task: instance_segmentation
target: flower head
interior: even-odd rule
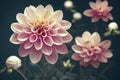
[[[99,34],[96,32],[95,32],[92,34],[91,34],[87,31],[85,31],[82,36],[83,37],[76,37],[75,40],[76,44],[73,45],[72,48],[75,53],[72,55],[72,59],[80,61],[80,64],[84,66],[92,65],[93,67],[98,68],[100,63],[101,62],[105,63],[107,62],[107,58],[111,58],[112,56],[112,54],[110,50],[108,50],[109,46],[110,48],[111,42],[110,40],[106,40],[101,42],[101,40]]]
[[[94,2],[89,2],[89,4],[92,9],[85,10],[83,13],[85,15],[89,17],[92,17],[91,21],[92,19],[92,22],[96,22],[100,19],[101,19],[106,22],[109,20],[107,19],[113,20],[113,18],[111,14],[112,13],[108,13],[112,10],[112,6],[108,6],[108,1],[107,0],[103,1],[99,0],[96,0],[95,4]]]
[[[19,51],[19,55],[22,57],[26,57],[28,54],[32,63],[36,63],[39,62],[43,54],[45,57],[45,58],[49,63],[54,64],[55,64],[58,58],[58,53],[62,54],[66,54],[68,50],[65,44],[66,43],[70,42],[72,40],[72,36],[66,31],[71,27],[71,23],[65,20],[62,20],[63,16],[63,14],[61,10],[58,10],[54,11],[52,6],[50,5],[48,5],[45,7],[41,5],[40,5],[36,7],[32,6],[26,7],[24,11],[24,15],[23,13],[18,13],[16,17],[16,18],[18,22],[12,24],[11,27],[12,31],[14,32],[11,37],[10,40],[13,44],[20,44]]]
[[[115,22],[111,22],[110,24],[109,22],[108,29],[111,30],[117,30],[118,28],[118,24]]]
[[[16,56],[11,56],[7,58],[6,63],[7,68],[18,69],[21,65],[21,60]]]

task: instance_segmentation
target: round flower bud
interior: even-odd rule
[[[16,56],[11,56],[7,58],[6,63],[7,68],[18,69],[21,65],[21,60]]]
[[[76,20],[80,20],[82,17],[81,13],[77,12],[76,11],[73,15],[73,19]]]
[[[73,6],[73,2],[69,0],[64,2],[64,7],[68,9],[72,8]]]
[[[109,22],[108,28],[109,30],[113,30],[118,29],[118,24],[115,22],[111,22],[110,24]]]

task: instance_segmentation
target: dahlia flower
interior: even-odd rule
[[[30,6],[25,8],[24,13],[18,13],[16,16],[16,18],[18,22],[12,23],[11,26],[12,31],[14,32],[10,38],[10,42],[14,44],[20,44],[19,51],[18,51],[20,56],[22,57],[26,57],[28,54],[32,63],[36,63],[39,62],[42,56],[43,55],[48,62],[52,64],[55,64],[57,62],[58,58],[58,53],[61,54],[65,54],[69,51],[68,50],[65,44],[66,43],[70,42],[72,39],[72,37],[67,30],[71,27],[71,23],[69,21],[63,20],[62,21],[63,16],[63,12],[60,10],[58,10],[54,11],[52,6],[50,5],[48,5],[45,7],[41,5],[40,5],[36,7],[32,6]]]
[[[89,17],[92,17],[91,21],[93,22],[97,22],[100,18],[101,19],[106,22],[109,20],[107,19],[113,20],[113,18],[110,12],[112,10],[112,6],[108,6],[108,1],[107,0],[103,1],[99,0],[96,0],[95,4],[94,2],[89,2],[89,4],[92,9],[88,9],[83,12],[83,14]]]
[[[96,32],[95,32],[92,34],[91,34],[87,31],[85,31],[82,36],[83,37],[76,37],[75,40],[76,44],[73,45],[72,48],[75,53],[73,53],[72,58],[74,60],[80,61],[80,64],[84,66],[92,65],[93,67],[98,68],[100,63],[100,62],[107,63],[108,59],[107,61],[107,58],[111,58],[112,56],[112,54],[110,50],[108,50],[109,46],[110,48],[111,42],[110,40],[106,40],[101,42],[101,40],[100,35]]]

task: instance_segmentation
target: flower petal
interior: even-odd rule
[[[107,18],[110,18],[108,19],[113,20],[113,15],[112,17],[111,13],[108,13]]]
[[[41,18],[43,16],[44,10],[44,6],[40,5],[38,5],[36,9],[37,13],[37,15]]]
[[[17,38],[18,34],[14,33],[13,33],[10,38],[9,41],[14,44],[21,44],[21,43],[20,40],[19,42]]]
[[[73,37],[69,34],[63,37],[62,38],[64,43],[68,43],[72,41]]]
[[[12,23],[11,26],[12,31],[16,33],[20,33],[24,31],[22,31],[23,25],[19,23]]]
[[[66,30],[70,29],[71,25],[71,23],[69,21],[63,20],[61,22],[60,20],[61,28],[62,28]]]
[[[96,32],[94,32],[91,37],[91,41],[94,41],[95,46],[96,45],[100,43],[101,41],[100,35]]]
[[[54,47],[57,53],[62,54],[67,54],[68,53],[68,49],[66,45],[64,44],[60,45],[55,45]]]
[[[83,51],[81,47],[77,45],[73,45],[72,48],[74,52],[78,53],[82,53]]]
[[[22,29],[24,33],[31,34],[32,32],[30,28],[28,27],[23,27],[23,29]]]
[[[82,13],[86,16],[91,17],[95,15],[95,11],[92,9],[88,9],[86,10]]]
[[[69,33],[65,30],[63,29],[58,29],[57,31],[58,31],[59,36],[65,36]]]
[[[91,36],[90,32],[86,31],[82,34],[82,38],[86,41],[90,41],[89,40]]]
[[[20,41],[26,41],[28,38],[29,37],[28,34],[24,33],[20,33],[19,35],[18,33],[17,39]]]
[[[30,53],[29,56],[32,63],[34,63],[34,64],[39,62],[42,57],[42,55],[41,51],[38,51],[33,48]]]
[[[110,6],[106,8],[108,9],[107,10],[108,12],[112,10],[113,8],[114,7]]]
[[[54,29],[50,30],[49,29],[48,33],[50,36],[54,36],[58,35],[58,34],[57,30],[52,30]]]
[[[113,55],[111,51],[108,50],[102,54],[103,56],[107,58],[111,58]]]
[[[46,55],[51,55],[53,50],[52,51],[52,47],[50,46],[46,46],[48,45],[43,44],[43,47],[41,49],[42,53],[44,53]]]
[[[42,40],[40,39],[42,38],[38,39],[37,40],[34,44],[34,46],[36,50],[40,50],[42,48],[43,44]]]
[[[53,41],[51,37],[49,36],[45,37],[44,36],[43,40],[46,45],[51,46],[53,45]]]
[[[92,18],[92,22],[97,22],[100,18],[100,17],[96,15],[97,16],[93,16]]]
[[[58,58],[58,54],[55,52],[54,52],[50,55],[45,55],[45,59],[51,64],[55,64],[57,62]]]
[[[103,16],[101,17],[103,21],[107,22],[108,21],[108,17],[107,16]]]
[[[36,42],[38,38],[37,34],[32,34],[31,36],[30,34],[29,41],[32,42]]]
[[[111,41],[109,40],[104,40],[106,41],[102,41],[100,44],[101,47],[107,49],[111,46]]]
[[[34,44],[28,41],[30,40],[27,40],[24,44],[24,48],[27,49],[31,48],[33,45]]]
[[[108,0],[107,2],[106,0],[102,2],[101,6],[104,11],[108,6]]]
[[[83,39],[84,38],[78,37],[76,37],[75,40],[76,44],[80,46],[83,46],[85,42]]]
[[[93,9],[97,9],[97,7],[95,3],[93,2],[89,2],[90,7]]]
[[[107,58],[101,55],[101,56],[98,57],[98,59],[100,62],[107,63],[108,62]]]
[[[73,53],[72,57],[70,57],[74,60],[81,60],[83,58],[80,57],[78,53]]]
[[[91,63],[94,68],[98,68],[100,64],[100,62],[96,61],[92,62]]]
[[[53,44],[58,45],[64,44],[63,43],[63,41],[61,37],[59,36],[52,36],[53,42]]]
[[[18,51],[19,55],[19,56],[24,57],[26,57],[30,52],[30,50],[28,49],[24,49],[24,44],[21,44]]]
[[[18,13],[16,17],[17,21],[22,24],[26,24],[25,25],[30,23],[26,16],[24,14],[20,13]]]

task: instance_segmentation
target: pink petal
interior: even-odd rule
[[[49,30],[48,33],[50,36],[54,36],[58,35],[58,34],[57,30]]]
[[[97,9],[97,7],[95,3],[93,2],[89,2],[90,7],[93,9]]]
[[[34,63],[34,64],[39,62],[42,57],[42,55],[41,51],[38,51],[33,48],[30,53],[29,56],[32,63]]]
[[[30,42],[34,42],[37,41],[38,37],[37,34],[32,34],[31,36],[30,34],[29,40]]]
[[[24,44],[24,48],[27,49],[31,48],[33,45],[34,44],[28,41],[30,40],[27,40]]]
[[[58,35],[61,36],[66,36],[68,33],[66,30],[62,29],[58,29]]]
[[[57,30],[62,27],[61,26],[59,23],[54,23],[52,24],[51,25],[51,29],[56,30]]]
[[[17,38],[18,34],[14,33],[13,33],[10,38],[9,41],[14,44],[21,44],[21,43],[20,40],[19,42]]]
[[[23,25],[19,23],[12,23],[11,26],[12,31],[16,33],[20,33],[24,31],[22,31]]]
[[[52,47],[50,46],[46,46],[48,45],[43,44],[43,47],[41,49],[42,53],[44,53],[46,55],[51,55],[53,50],[52,51]]]
[[[103,16],[101,17],[103,21],[107,22],[108,21],[108,17],[107,16]]]
[[[19,48],[18,52],[21,57],[25,57],[29,54],[30,50],[28,49],[24,49],[24,44],[21,44]]]
[[[108,62],[106,57],[105,57],[101,55],[101,56],[98,57],[98,59],[100,62],[107,63]]]
[[[58,54],[54,52],[50,55],[45,55],[45,59],[51,64],[55,64],[57,62],[58,58]]]
[[[85,57],[84,60],[84,62],[89,62],[91,59],[91,57]]]
[[[110,40],[106,40],[102,42],[101,41],[100,46],[103,48],[108,49],[111,45],[111,41]]]
[[[71,23],[69,21],[63,20],[61,22],[60,20],[61,28],[62,28],[66,30],[67,30],[71,27]]]
[[[95,15],[95,11],[92,9],[88,9],[86,10],[82,13],[86,16],[91,17]]]
[[[23,32],[29,34],[33,33],[32,32],[30,28],[28,27],[23,27]]]
[[[100,62],[96,61],[95,61],[91,62],[91,63],[94,68],[98,68],[100,64]]]
[[[34,44],[34,46],[36,50],[40,50],[42,48],[43,44],[42,40],[40,39],[42,38],[38,39],[37,40]]]
[[[82,48],[81,47],[77,45],[73,45],[72,48],[74,52],[79,53],[83,52]]]
[[[69,34],[63,37],[62,38],[64,43],[68,43],[72,41],[73,37],[68,33]]]
[[[17,21],[22,24],[26,24],[25,25],[29,23],[30,23],[26,16],[24,14],[20,13],[18,13],[16,17]]]
[[[92,22],[96,22],[101,18],[98,16],[93,16],[92,18]]]
[[[103,56],[107,58],[111,58],[113,55],[111,51],[108,50],[102,54]]]
[[[112,17],[111,13],[108,13],[107,17],[111,20],[113,20],[113,15]]]
[[[45,37],[44,36],[43,40],[46,45],[51,46],[53,45],[53,41],[51,37],[49,36]]]
[[[108,9],[107,10],[108,12],[112,10],[113,8],[114,7],[110,6],[106,8]]]
[[[78,53],[73,53],[72,58],[74,60],[81,60],[81,58]]]
[[[52,37],[53,41],[53,44],[58,45],[64,44],[63,43],[63,41],[61,37],[59,36],[54,36]]]
[[[18,33],[17,39],[20,41],[26,41],[28,38],[29,37],[28,34],[24,33],[20,33],[19,35]]]
[[[55,48],[56,52],[62,54],[67,54],[68,52],[67,46],[64,44],[60,45],[56,45],[52,48]]]

